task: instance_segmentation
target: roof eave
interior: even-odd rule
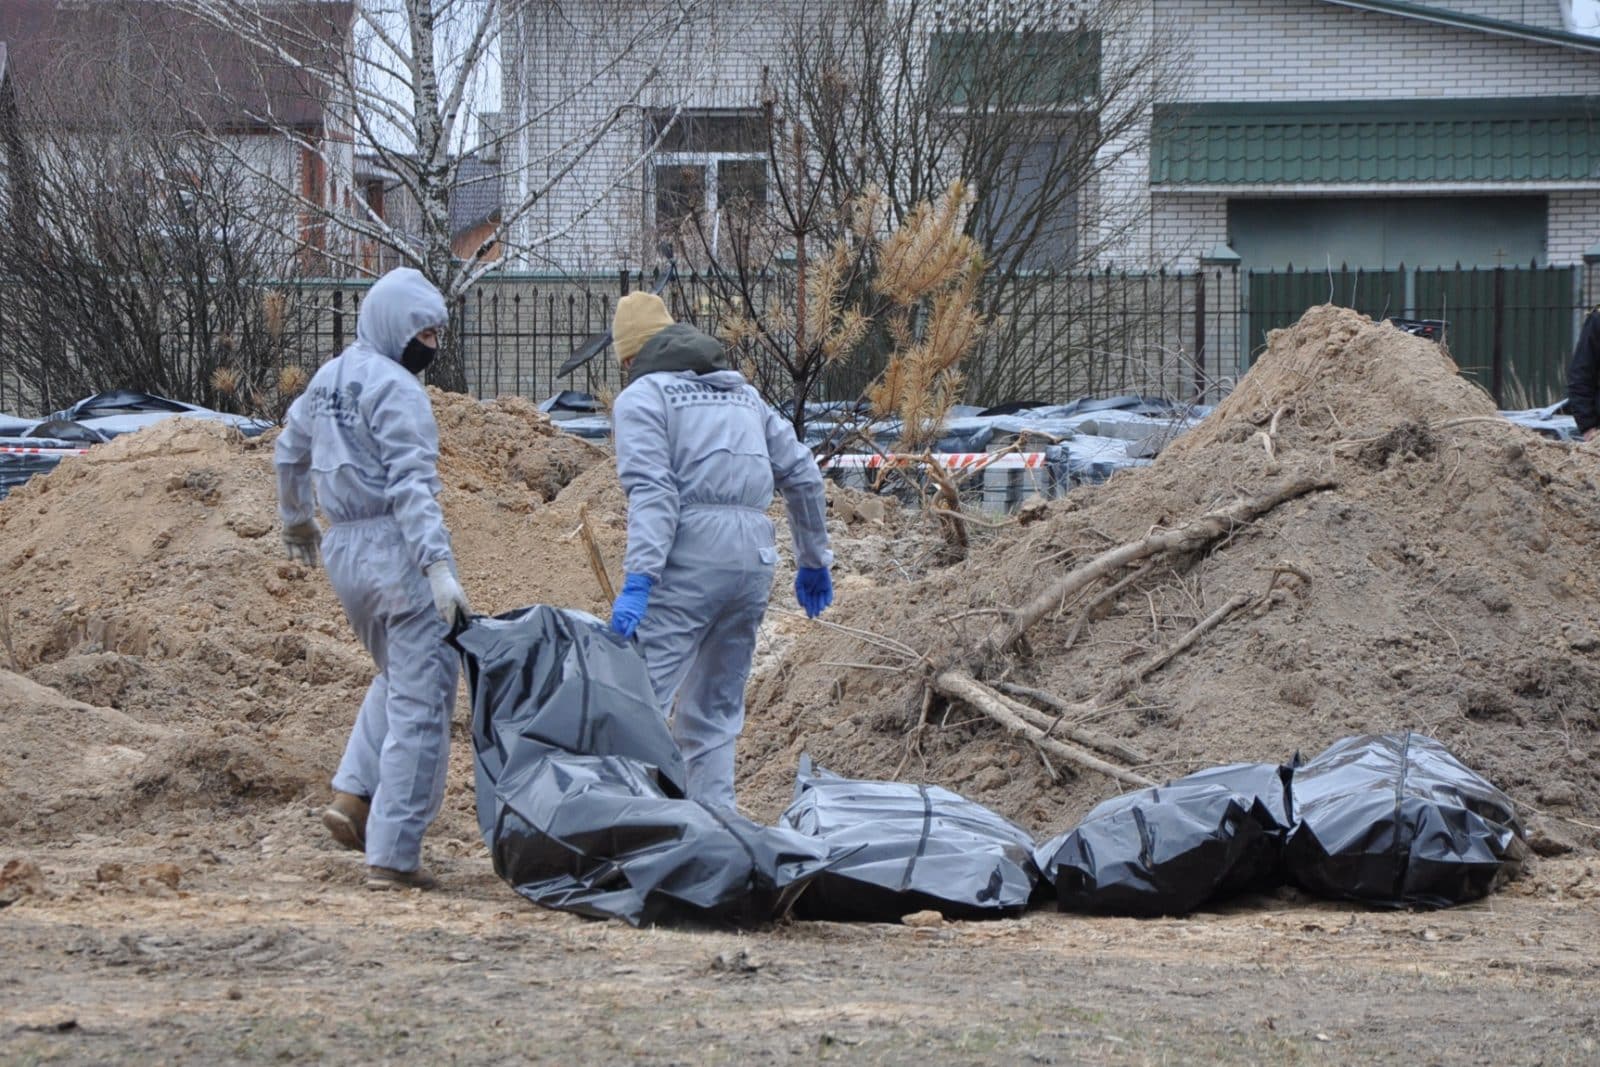
[[[1404,0],[1324,0],[1336,5],[1517,39],[1600,54],[1600,40],[1564,31],[1545,29],[1508,21],[1426,6]]]

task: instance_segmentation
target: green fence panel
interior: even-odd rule
[[[1267,332],[1294,324],[1310,308],[1330,303],[1354,309],[1375,319],[1403,314],[1406,305],[1404,272],[1397,270],[1308,269],[1299,271],[1291,269],[1283,271],[1250,271],[1247,275],[1247,294],[1249,362],[1253,363],[1266,344]]]
[[[1555,402],[1565,395],[1565,367],[1574,343],[1578,279],[1576,268],[1422,269],[1415,273],[1415,317],[1446,321],[1446,345],[1463,373],[1493,392],[1497,320],[1496,280],[1499,276],[1499,327],[1502,364],[1499,405],[1518,408],[1540,406]]]

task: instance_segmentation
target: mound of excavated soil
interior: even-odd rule
[[[370,661],[354,639],[324,576],[285,561],[277,534],[271,437],[250,441],[211,423],[173,419],[95,449],[14,491],[0,507],[0,537],[6,565],[0,583],[17,675],[0,684],[0,824],[43,835],[153,822],[182,811],[206,815],[257,802],[279,802],[324,789],[370,676]],[[434,393],[441,434],[442,498],[468,591],[481,610],[501,610],[534,601],[568,602],[582,583],[594,584],[579,547],[553,537],[546,500],[605,454],[556,430],[524,400],[485,403]]]
[[[1019,654],[983,665],[987,680],[1015,682],[1100,706],[1091,725],[1147,753],[1146,774],[1159,780],[1223,761],[1281,759],[1354,732],[1412,727],[1435,735],[1524,804],[1591,822],[1600,810],[1600,628],[1595,547],[1600,538],[1600,455],[1551,442],[1492,417],[1492,405],[1433,344],[1327,306],[1273,336],[1265,354],[1231,397],[1151,466],[1050,504],[1045,519],[982,545],[962,564],[911,582],[887,572],[871,594],[842,597],[830,620],[883,636],[937,665],[979,644],[1001,609],[1024,603],[1067,569],[1111,547],[1310,472],[1333,478],[1338,487],[1285,504],[1198,558],[1162,561],[1086,621],[1083,609],[1105,586],[1096,586],[1033,629]],[[788,801],[796,759],[805,750],[840,774],[908,777],[951,786],[1042,831],[1060,829],[1118,786],[1090,771],[1053,782],[1039,757],[966,707],[936,703],[918,749],[908,753],[907,730],[921,710],[923,668],[879,641],[809,625],[753,694],[743,752],[743,802],[768,817]],[[1118,699],[1100,699],[1129,669],[1151,659],[1233,595],[1263,596]]]
[[[147,829],[323,794],[370,676],[370,661],[351,633],[324,575],[285,561],[278,536],[271,437],[249,441],[216,424],[172,419],[69,460],[0,501],[0,621],[16,674],[0,674],[0,828],[35,839],[131,826]],[[544,602],[604,614],[609,610],[577,530],[584,512],[614,582],[621,582],[627,509],[608,451],[556,432],[544,415],[519,398],[484,402],[433,392],[441,436],[442,502],[469,597],[477,610],[493,613]],[[872,588],[878,573],[927,538],[906,537],[907,518],[893,502],[880,510],[857,494],[836,492],[842,587]],[[465,699],[459,705],[449,798],[437,838],[476,838]],[[776,612],[760,647],[760,665],[778,660],[798,620]],[[790,567],[775,592],[775,604],[792,609]]]

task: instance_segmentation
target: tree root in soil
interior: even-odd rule
[[[1155,785],[1154,781],[1106,761],[1085,750],[1046,735],[1044,731],[1031,725],[1017,713],[1003,695],[962,671],[950,669],[934,677],[933,687],[940,695],[965,703],[997,722],[1012,736],[1030,743],[1047,754],[1096,772],[1128,785],[1141,788]]]
[[[1158,554],[1198,552],[1229,534],[1238,526],[1253,521],[1282,504],[1316,491],[1333,488],[1336,483],[1329,478],[1312,476],[1295,479],[1259,497],[1242,501],[1204,515],[1174,529],[1158,531],[1145,537],[1109,549],[1066,574],[1020,608],[1008,626],[996,629],[975,653],[975,661],[987,661],[1005,653],[1037,622],[1054,612],[1065,599],[1130,564]]]
[[[929,691],[968,705],[993,720],[1010,734],[1037,747],[1055,778],[1048,755],[1100,773],[1123,783],[1143,787],[1154,782],[1054,736],[1057,732],[1133,765],[1149,764],[1150,757],[1116,740],[1064,721],[1069,714],[1081,719],[1093,716],[1198,642],[1205,634],[1259,598],[1238,593],[1190,629],[1172,645],[1108,686],[1093,705],[1073,705],[1031,689],[1026,693],[1059,712],[1054,719],[977,680],[982,668],[1022,642],[1031,626],[1056,612],[1067,598],[1116,575],[1123,567],[1163,554],[1199,554],[1246,523],[1256,520],[1280,505],[1315,491],[1333,488],[1336,483],[1323,477],[1298,477],[1267,493],[1209,513],[1174,529],[1158,531],[1107,550],[1063,576],[1012,614],[1005,627],[999,627],[968,657],[931,675]],[[907,757],[918,742],[927,720],[928,697],[925,692],[922,717],[907,742]],[[1092,601],[1086,614],[1129,585],[1126,576]],[[1276,569],[1266,596],[1270,597],[1280,574]]]

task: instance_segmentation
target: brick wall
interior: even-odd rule
[[[1559,0],[1412,0],[1422,6],[1440,8],[1472,15],[1512,22],[1547,29],[1560,30],[1564,29]]]
[[[1551,264],[1562,265],[1581,263],[1585,252],[1600,241],[1600,191],[1552,193],[1549,200],[1547,251],[1548,260]]]
[[[551,181],[590,140],[595,143],[513,231],[514,244],[536,249],[524,266],[578,271],[654,265],[656,258],[645,246],[643,227],[648,176],[640,159],[646,144],[644,110],[675,108],[751,108],[759,106],[762,70],[777,63],[785,20],[797,1],[726,0],[712,6],[715,13],[665,32],[657,6],[569,5],[559,15],[542,5],[527,5],[508,20],[507,42],[522,41],[522,48],[507,44],[505,67],[505,111],[517,125],[532,124],[509,150],[513,163],[508,202],[515,204]],[[632,56],[609,68],[623,42],[638,38]],[[600,132],[619,106],[625,113],[601,136]],[[660,72],[641,92],[650,67]],[[533,118],[553,108],[548,118]]]
[[[1190,49],[1197,75],[1185,99],[1200,101],[1222,101],[1574,94],[1600,92],[1600,58],[1593,54],[1338,6],[1317,0],[1156,0],[1157,17],[1166,19]],[[1456,0],[1448,6],[1467,9],[1473,5]],[[1492,0],[1500,8],[1521,0]]]
[[[1197,102],[1516,96],[1600,93],[1600,58],[1593,54],[1337,6],[1317,0],[1156,0],[1157,21],[1186,43],[1196,75],[1181,99]],[[1226,235],[1226,197],[1155,193],[1148,247],[1153,260],[1193,267],[1195,255]],[[1600,239],[1600,196],[1589,193],[1551,192],[1549,254],[1551,263],[1575,263],[1584,248]],[[1527,0],[1525,20],[1522,0],[1440,0],[1438,6],[1559,29],[1560,15],[1556,0]],[[1403,188],[1362,189],[1392,195]],[[1493,194],[1501,189],[1488,185],[1476,191]],[[1544,191],[1525,186],[1518,191]]]
[[[1151,260],[1159,264],[1173,264],[1191,270],[1198,257],[1227,242],[1227,202],[1225,197],[1198,195],[1170,195],[1157,193],[1152,196],[1151,223],[1152,239]]]

